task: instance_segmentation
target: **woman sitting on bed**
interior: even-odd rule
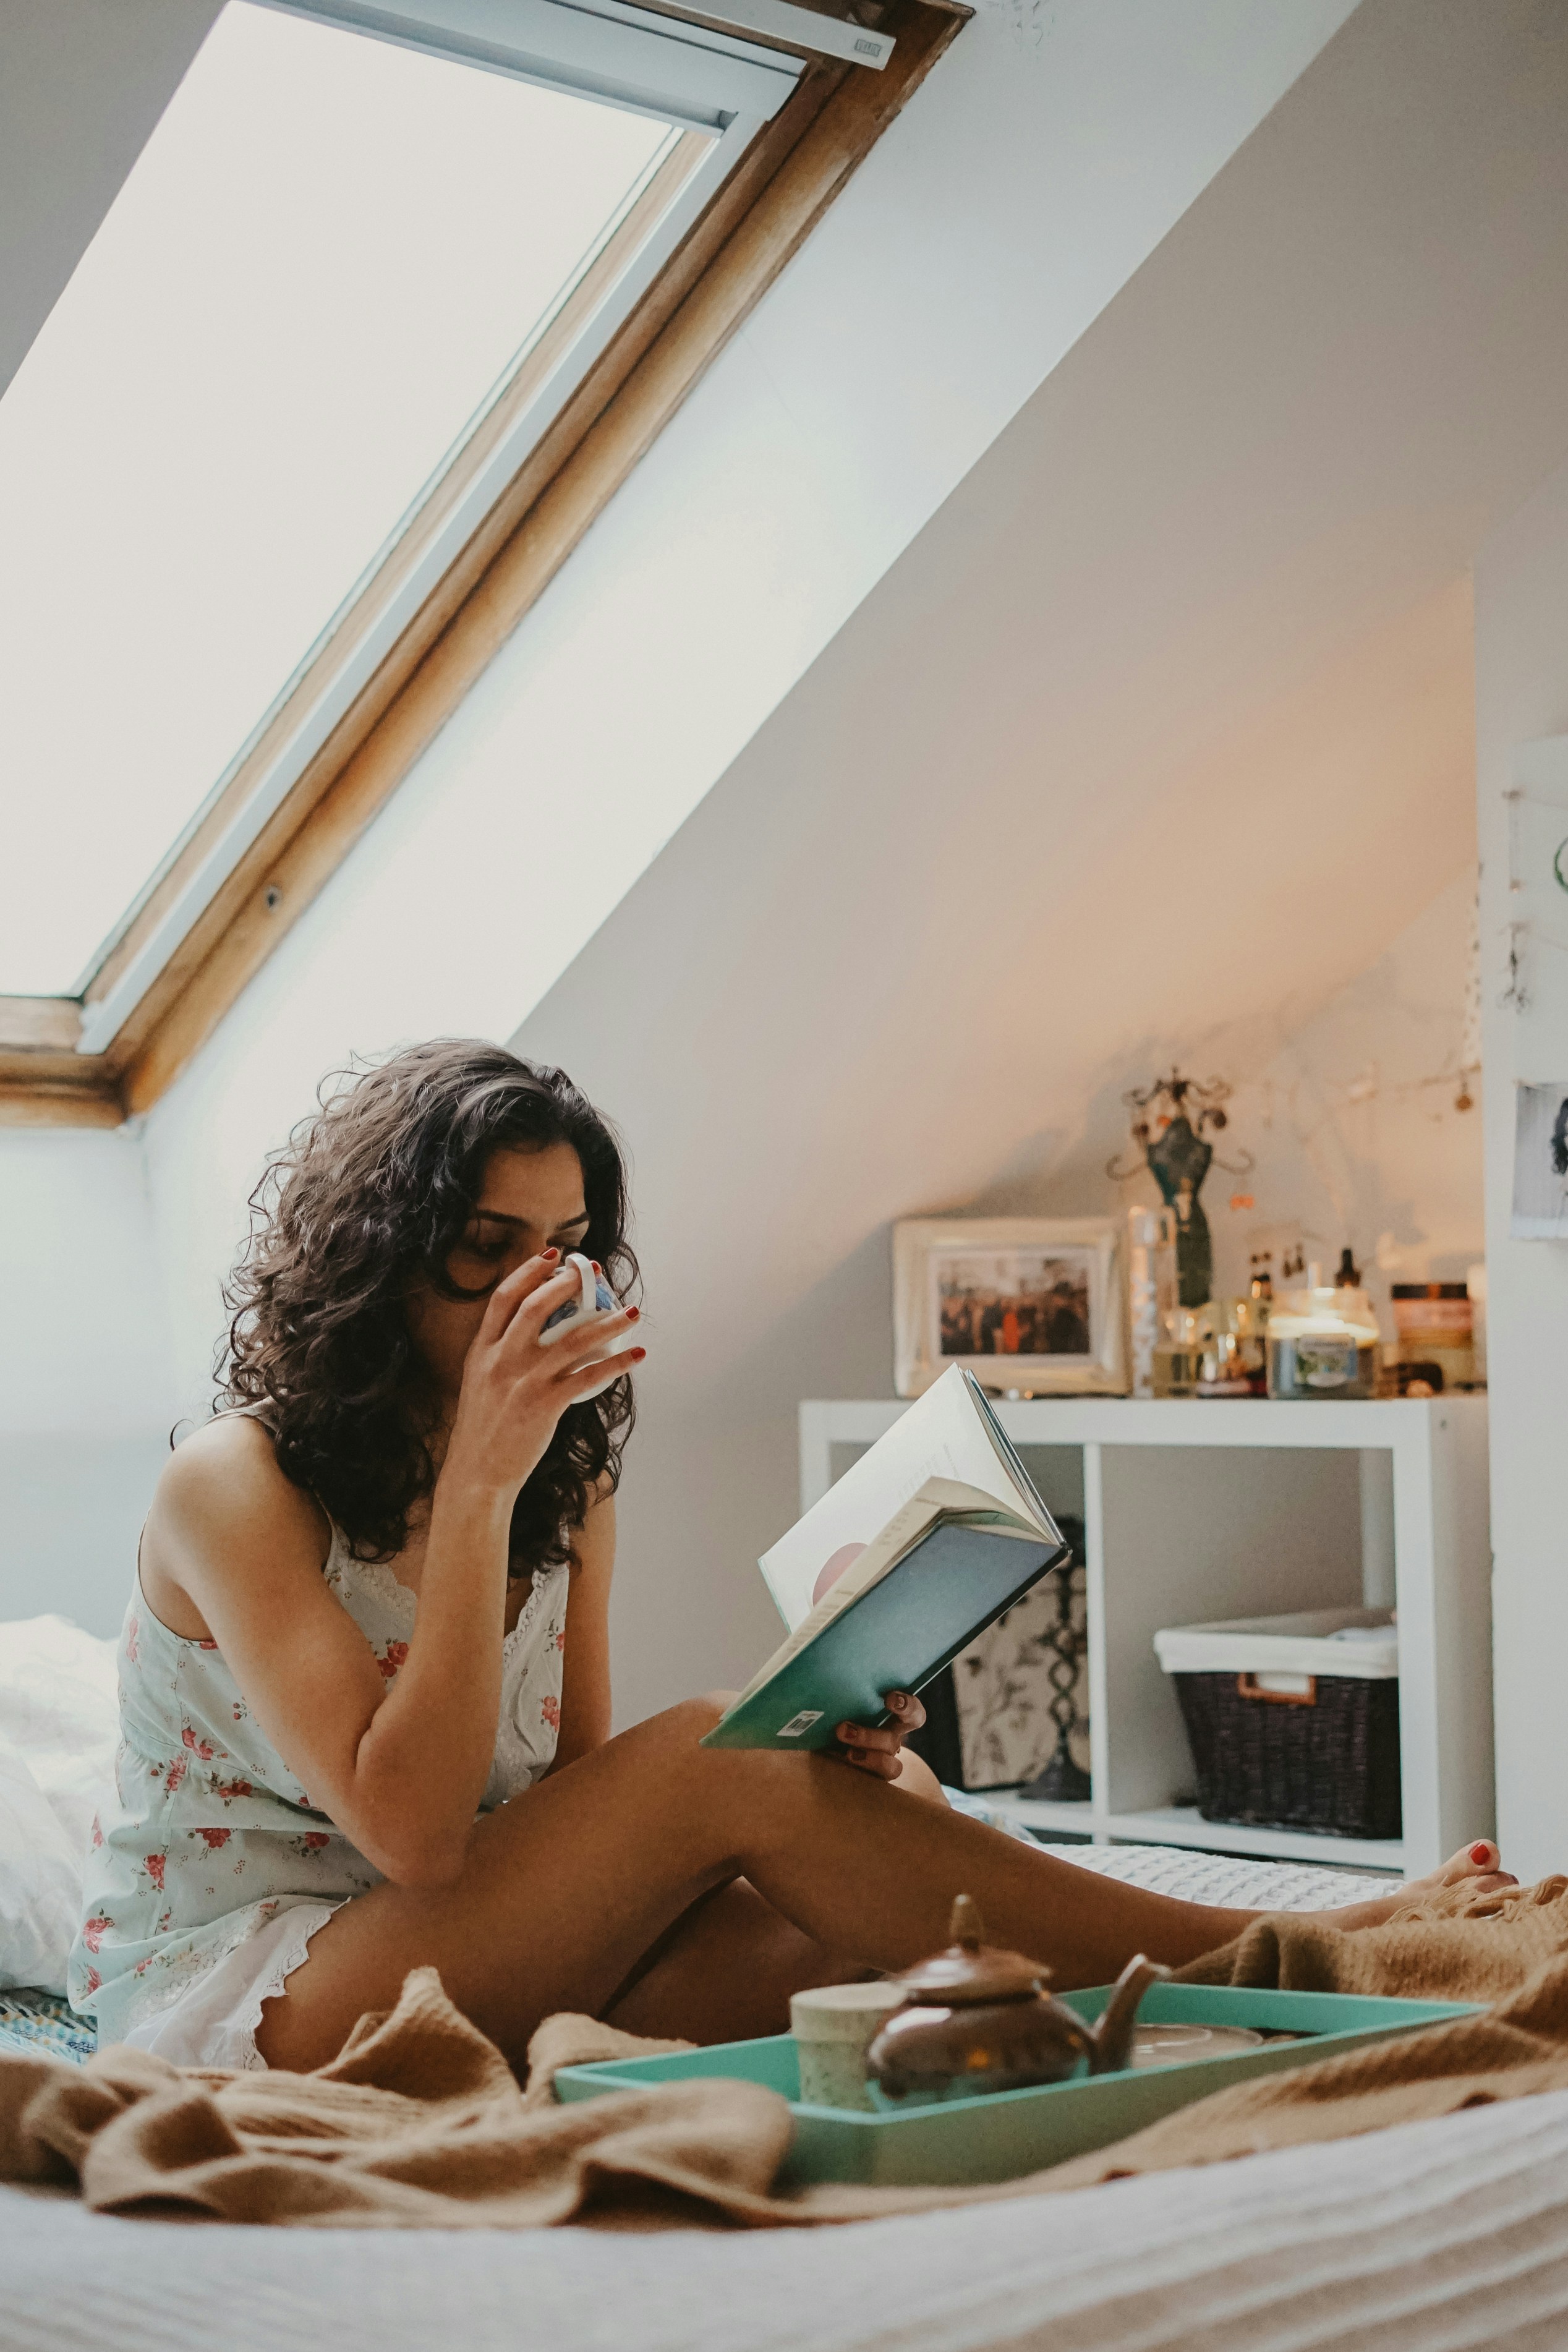
[[[841,1727],[841,1758],[700,1748],[722,1702],[694,1698],[612,1738],[608,1622],[616,1478],[632,1413],[629,1351],[609,1386],[605,1344],[637,1323],[632,1305],[543,1346],[541,1329],[578,1287],[564,1254],[585,1251],[623,1297],[633,1276],[622,1162],[612,1130],[565,1076],[484,1045],[437,1043],[402,1053],[334,1097],[270,1173],[238,1276],[221,1411],[170,1459],[148,1517],[120,1653],[122,1727],[116,1807],[96,1825],[70,1990],[106,2042],[126,2041],[195,2066],[311,2068],[333,2056],[362,2011],[391,2007],[410,1968],[433,1963],[452,2000],[516,2062],[542,2016],[567,2008],[639,2032],[710,2041],[781,2030],[792,1990],[902,1966],[941,1943],[953,1892],[973,1892],[998,1939],[1047,1958],[1069,1986],[1110,1978],[1136,1948],[1177,1964],[1237,1933],[1248,1916],[1176,1901],[1079,1870],[952,1811],[898,1730]],[[1440,1874],[1497,1885],[1495,1848],[1476,1845]],[[1400,1899],[1393,1895],[1334,1916],[1346,1927],[1371,1923]],[[917,1699],[889,1698],[905,1730],[924,1719]]]

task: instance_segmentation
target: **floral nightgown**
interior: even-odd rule
[[[263,2004],[304,1958],[310,1937],[340,1904],[380,1883],[381,1874],[312,1801],[251,1716],[216,1644],[174,1635],[149,1610],[136,1580],[119,1649],[121,1735],[116,1769],[116,1802],[95,1821],[86,1872],[86,1911],[69,1963],[68,1990],[75,2008],[96,2018],[100,2044],[131,2042],[187,2065],[247,2068],[264,2065],[254,2042]],[[532,1786],[552,1760],[559,1729],[569,1569],[542,1570],[504,1646],[500,1721],[483,1808],[489,1810]],[[385,1567],[355,1560],[336,1528],[322,1574],[364,1633],[389,1684],[407,1655],[416,1597]]]

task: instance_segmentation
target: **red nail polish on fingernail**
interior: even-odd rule
[[[591,1261],[592,1267],[595,1275],[601,1274],[603,1270],[601,1265],[596,1261]]]
[[[1478,1864],[1485,1863],[1490,1857],[1491,1848],[1488,1843],[1478,1843],[1470,1848],[1469,1858]]]
[[[553,1246],[549,1246],[542,1254],[542,1257],[547,1260],[554,1259],[560,1255],[559,1250]]]
[[[626,1310],[629,1321],[635,1321],[640,1319],[640,1308],[634,1306]]]

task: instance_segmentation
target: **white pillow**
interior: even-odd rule
[[[64,1992],[67,1958],[81,1916],[82,1876],[80,1848],[67,1834],[19,1750],[0,1735],[0,1988],[26,1986]]]
[[[119,1727],[117,1642],[97,1639],[57,1614],[0,1623],[0,1735],[20,1751],[75,1848],[86,1850],[93,1815],[112,1781]]]
[[[58,1615],[0,1623],[0,1987],[31,1985],[63,1991],[67,1957],[80,1917],[83,1864],[94,1816],[111,1790],[119,1723],[115,1642],[98,1640]]]

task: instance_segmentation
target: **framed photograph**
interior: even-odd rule
[[[1026,1396],[1127,1391],[1121,1221],[1092,1218],[922,1219],[894,1225],[895,1391],[907,1398],[921,1394],[954,1363],[967,1367],[989,1392]]]

